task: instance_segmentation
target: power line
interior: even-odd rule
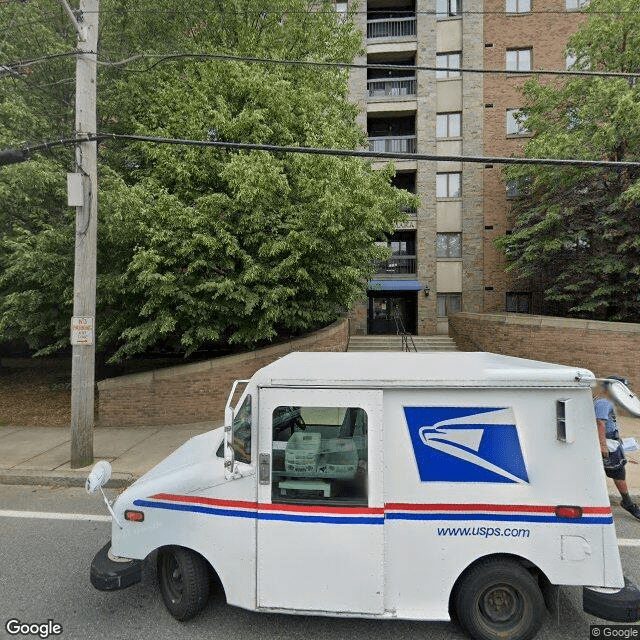
[[[491,69],[467,67],[441,67],[425,65],[411,65],[366,63],[332,62],[260,58],[225,54],[195,53],[188,53],[157,54],[143,53],[134,55],[119,61],[99,60],[98,63],[106,66],[119,67],[141,59],[158,59],[154,63],[143,69],[124,69],[129,72],[143,73],[148,71],[162,62],[183,59],[191,59],[199,61],[211,60],[269,64],[292,66],[300,65],[313,67],[346,68],[408,71],[445,71],[451,73],[469,73],[515,75],[544,75],[631,78],[637,78],[639,73],[577,70],[553,70],[541,69],[523,70]]]
[[[145,9],[133,8],[126,10],[126,14],[176,14],[187,17],[192,16],[205,16],[214,14],[225,15],[250,16],[258,16],[271,13],[279,14],[336,15],[344,15],[332,9],[328,10],[308,10],[290,7],[283,7],[267,5],[253,9],[231,9],[216,7],[208,9],[188,9],[184,7],[173,9],[167,9],[163,7],[150,7]],[[518,13],[509,13],[504,10],[460,10],[453,16],[445,16],[450,18],[478,15],[504,16],[506,18],[536,15],[562,15],[573,16],[590,15],[613,16],[635,15],[640,14],[640,10],[617,11],[571,10],[549,8],[547,9],[533,9],[524,14]],[[28,26],[35,24],[47,24],[52,17],[60,17],[61,11],[41,12],[41,18],[15,23],[14,27]],[[365,10],[348,11],[347,16],[388,14],[391,9],[371,9]],[[412,15],[441,16],[446,15],[435,10],[417,10],[408,12]],[[101,9],[100,14],[105,15],[111,14],[118,15],[124,15],[124,11],[120,9]],[[21,0],[14,0],[17,4]]]
[[[133,73],[144,73],[163,62],[181,59],[231,61],[251,63],[334,68],[345,68],[412,71],[445,71],[451,73],[469,73],[530,76],[530,75],[540,75],[596,77],[637,78],[639,73],[578,70],[563,70],[533,69],[529,70],[491,69],[475,67],[442,67],[427,65],[412,65],[318,61],[277,59],[199,52],[194,53],[182,52],[165,54],[140,53],[118,61],[99,60],[98,64],[111,67],[121,67],[135,61],[145,59],[157,59],[154,63],[143,69],[123,69]],[[20,68],[33,66],[55,59],[78,56],[79,52],[71,51],[43,56],[28,60],[0,63],[0,78],[10,74]]]
[[[21,68],[34,66],[55,59],[70,57],[74,57],[80,54],[78,51],[71,51],[54,54],[49,54],[36,58],[26,60],[9,62],[7,63],[0,63],[0,78],[17,69]],[[1,72],[6,72],[8,73],[1,74]]]
[[[273,5],[265,5],[251,9],[245,9],[213,7],[206,9],[186,9],[184,4],[179,8],[168,9],[164,7],[128,8],[124,11],[120,9],[101,9],[100,14],[105,15],[110,13],[123,14],[147,13],[160,14],[201,15],[220,14],[245,15],[260,15],[266,13],[276,13],[321,15],[368,15],[382,13],[387,14],[391,12],[396,13],[405,12],[414,15],[430,15],[443,16],[443,19],[467,15],[503,15],[507,17],[518,17],[532,15],[632,15],[640,14],[640,10],[612,11],[577,9],[560,9],[552,7],[544,9],[535,9],[525,12],[508,12],[504,10],[471,10],[465,9],[459,10],[452,14],[435,10],[405,10],[393,7],[377,9],[351,10],[344,14],[333,9],[319,10]]]
[[[627,169],[640,169],[640,161],[617,161],[541,158],[449,155],[383,152],[360,150],[289,146],[265,144],[187,139],[109,133],[100,133],[61,139],[15,149],[7,149],[0,151],[0,165],[26,161],[31,153],[63,145],[75,144],[81,141],[94,141],[117,140],[163,144],[217,148],[236,150],[263,151],[274,153],[290,153],[333,156],[338,157],[354,157],[378,160],[410,160],[491,164],[571,166],[590,168]]]

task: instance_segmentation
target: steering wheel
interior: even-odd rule
[[[294,422],[294,426],[298,428],[298,429],[302,431],[306,430],[306,424],[304,420],[301,415],[300,415],[295,418]]]

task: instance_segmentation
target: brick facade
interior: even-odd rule
[[[640,324],[607,322],[517,314],[484,314],[460,313],[450,318],[449,326],[450,336],[454,338],[459,349],[466,351],[485,351],[561,364],[583,367],[602,377],[613,374],[629,377],[631,388],[640,389],[640,361],[637,354],[640,350]]]
[[[99,426],[120,427],[194,423],[209,421],[222,421],[224,417],[224,406],[233,381],[237,379],[248,379],[259,369],[292,351],[345,351],[348,345],[349,331],[349,321],[344,319],[307,337],[256,351],[190,364],[103,380],[98,383],[99,399]]]
[[[536,0],[531,1],[533,12],[544,10],[549,13],[504,14],[506,0],[486,0],[484,26],[484,68],[489,69],[506,69],[506,50],[531,47],[532,51],[531,68],[565,70],[564,52],[570,36],[585,19],[584,14],[565,10],[565,0],[545,0],[543,8]],[[506,262],[504,254],[496,249],[494,242],[496,238],[505,234],[510,227],[508,214],[510,207],[503,175],[503,166],[495,164],[484,168],[484,290],[483,311],[501,311],[505,309],[506,292],[512,290],[512,279],[504,270]],[[523,105],[524,101],[519,89],[532,75],[485,74],[484,86],[484,156],[505,156],[520,155],[528,136],[508,136],[506,132],[506,111]],[[544,81],[558,81],[547,77]]]

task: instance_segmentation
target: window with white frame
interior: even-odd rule
[[[506,0],[506,13],[527,13],[531,12],[531,0]]]
[[[461,293],[437,293],[437,315],[440,317],[445,317],[461,311]]]
[[[461,52],[449,52],[447,53],[438,53],[436,56],[436,65],[437,69],[436,74],[436,78],[438,79],[459,78],[461,74],[458,69],[461,67]]]
[[[460,258],[462,254],[462,234],[458,232],[436,233],[436,258]]]
[[[509,71],[530,71],[532,67],[532,48],[523,48],[521,49],[509,49],[506,53],[506,69]]]
[[[436,137],[440,139],[447,138],[457,138],[461,137],[461,112],[452,112],[450,113],[440,113],[436,115]]]
[[[461,16],[462,0],[436,0],[436,19],[444,19],[450,17],[456,17]]]
[[[529,133],[525,123],[526,121],[526,116],[522,113],[520,109],[507,109],[506,114],[506,131],[507,135],[525,135]]]
[[[462,174],[459,172],[436,173],[436,197],[441,199],[450,198],[461,198],[461,178]]]
[[[588,5],[590,0],[565,0],[567,10],[576,10]]]

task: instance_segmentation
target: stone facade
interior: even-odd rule
[[[395,163],[397,172],[416,171],[416,191],[422,200],[415,221],[398,227],[416,229],[417,268],[414,277],[424,289],[417,296],[417,333],[423,335],[447,331],[447,320],[437,316],[437,293],[461,293],[462,312],[503,311],[511,284],[504,270],[505,261],[494,245],[495,238],[506,233],[509,208],[501,165],[403,160]],[[530,76],[472,73],[462,73],[460,78],[437,79],[435,71],[418,71],[416,96],[368,97],[366,69],[353,69],[350,82],[351,99],[360,109],[359,121],[366,130],[368,116],[392,118],[415,114],[416,151],[425,154],[484,156],[509,156],[520,151],[527,137],[506,135],[506,110],[523,104],[518,89]],[[532,0],[535,13],[505,14],[505,0],[464,0],[462,14],[448,17],[435,16],[436,0],[416,0],[416,36],[365,39],[366,54],[356,59],[359,64],[372,60],[392,62],[400,56],[414,55],[417,66],[435,67],[437,53],[462,52],[462,67],[506,69],[506,49],[532,47],[532,68],[565,69],[564,51],[569,37],[577,28],[584,15],[564,10],[565,0],[549,0],[544,6],[550,13],[541,12]],[[436,172],[462,171],[462,198],[436,199]],[[436,139],[436,114],[462,111],[462,131],[460,138]],[[462,255],[458,258],[436,258],[436,236],[437,232],[462,233]],[[357,26],[367,33],[367,7],[378,12],[406,6],[402,0],[370,0],[369,5],[360,3],[356,17]],[[354,306],[352,332],[367,333],[367,304],[363,302]],[[385,163],[374,163],[375,168]]]
[[[98,383],[99,401],[98,426],[120,427],[194,423],[210,421],[219,422],[223,420],[225,403],[233,381],[237,379],[248,379],[259,369],[292,351],[346,351],[349,335],[349,321],[344,319],[307,337],[251,352],[190,364],[103,380]]]

